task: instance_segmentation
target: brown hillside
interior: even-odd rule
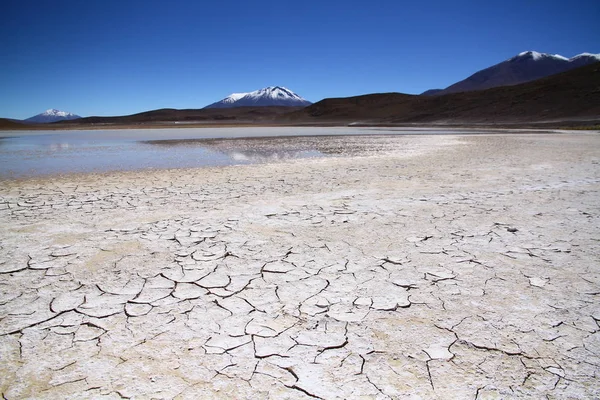
[[[14,130],[31,129],[31,126],[23,123],[16,122],[12,120],[4,118],[0,118],[0,130]]]
[[[513,86],[494,88],[480,91],[457,93],[433,97],[408,95],[397,93],[374,94],[345,98],[336,98],[326,99],[285,116],[291,123],[317,123],[324,122],[349,123],[353,122],[376,123],[506,123],[584,119],[600,119],[600,63],[594,64],[531,82]]]
[[[221,109],[186,109],[182,110],[174,109],[160,109],[126,116],[104,117],[89,117],[68,121],[61,121],[54,124],[67,126],[97,124],[115,124],[124,125],[154,123],[165,122],[254,122],[261,121],[266,122],[274,120],[279,115],[300,109],[297,107],[237,107],[239,108]]]

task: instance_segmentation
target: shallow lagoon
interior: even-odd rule
[[[358,155],[384,151],[393,145],[393,135],[420,134],[454,134],[475,133],[469,130],[461,130],[411,128],[293,127],[253,127],[249,128],[194,128],[60,131],[25,131],[3,132],[0,138],[0,177],[8,178],[69,173],[102,172],[122,170],[155,169],[220,166],[348,154]],[[356,138],[362,135],[369,135],[369,140]]]

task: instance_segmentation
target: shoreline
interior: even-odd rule
[[[309,127],[304,133],[294,129],[282,133],[281,129],[273,129],[274,136],[261,129],[247,130],[226,130],[226,136],[213,136],[210,132],[204,137],[198,137],[195,129],[190,129],[187,134],[174,137],[168,132],[152,136],[148,131],[130,131],[130,136],[115,135],[118,131],[107,131],[101,136],[73,136],[70,131],[62,131],[66,135],[61,142],[49,141],[39,142],[27,141],[15,146],[16,152],[11,154],[12,148],[6,147],[0,157],[0,166],[3,162],[8,172],[0,173],[0,182],[19,181],[30,179],[50,179],[61,176],[84,176],[88,174],[103,174],[127,172],[154,173],[165,170],[183,170],[284,162],[299,160],[306,162],[311,159],[354,156],[368,156],[398,153],[406,150],[407,142],[436,140],[443,141],[463,137],[476,136],[480,137],[493,136],[501,137],[517,135],[523,138],[540,135],[571,135],[571,131],[504,130],[467,132],[463,130],[447,131],[434,131],[424,128],[397,131],[375,129],[370,130],[343,128],[319,132]],[[170,162],[152,162],[149,157],[169,157],[173,151],[179,156]],[[111,162],[87,164],[86,155],[98,158],[100,154]],[[21,158],[29,161],[18,168],[10,167]],[[73,164],[70,171],[64,169],[66,160]],[[137,149],[136,162],[128,154]],[[43,163],[45,170],[36,170],[36,163]],[[594,132],[579,132],[579,136],[597,134]],[[182,158],[193,160],[198,157],[197,161],[182,162]],[[32,148],[23,150],[23,144]],[[152,149],[138,146],[156,146]],[[120,159],[127,159],[124,165]],[[0,139],[20,139],[8,137]]]
[[[569,135],[568,131],[535,131],[527,130],[503,131],[475,130],[471,131],[417,128],[396,130],[377,128],[341,128],[257,128],[164,130],[92,131],[64,131],[49,135],[39,135],[35,132],[18,137],[0,138],[0,180],[6,180],[40,176],[50,176],[64,174],[135,170],[149,171],[176,168],[205,168],[215,166],[238,165],[275,162],[294,159],[385,154],[403,151],[407,143],[434,139],[419,139],[419,137],[448,138],[459,136],[514,135]],[[593,131],[583,133],[593,135]]]
[[[56,125],[52,124],[24,125],[18,128],[0,126],[0,137],[4,137],[6,132],[39,132],[104,130],[175,129],[216,129],[239,128],[345,128],[402,129],[409,130],[432,129],[509,131],[517,130],[546,131],[560,130],[569,131],[600,131],[599,120],[567,120],[553,121],[519,122],[471,123],[467,122],[445,123],[378,123],[343,121],[329,121],[309,123],[259,123],[250,121],[234,123],[193,122],[189,123],[165,122],[133,124],[87,124],[83,125],[67,124]]]
[[[0,272],[3,276],[0,328],[0,390],[5,397],[161,397],[187,399],[207,397],[324,398],[374,397],[471,398],[478,396],[539,397],[598,397],[599,309],[600,276],[596,266],[600,258],[600,135],[585,133],[519,135],[409,135],[397,138],[400,145],[391,152],[224,167],[115,172],[5,181],[0,186]]]
[[[428,134],[428,132],[448,132],[446,133],[433,133],[437,135],[475,135],[498,134],[521,134],[538,133],[542,134],[559,133],[600,133],[600,129],[580,130],[552,128],[519,128],[456,126],[376,126],[339,125],[331,126],[327,125],[301,126],[283,125],[279,126],[267,125],[263,126],[252,125],[248,126],[196,126],[174,127],[169,126],[139,127],[108,127],[68,129],[0,130],[0,140],[22,136],[69,134],[87,131],[91,132],[100,131],[110,132],[161,131],[187,131],[197,130],[201,132],[211,130],[221,131],[234,130],[274,130],[279,131],[283,129],[292,130],[314,130],[320,128],[331,130],[336,129],[349,131],[353,130],[385,132],[390,133],[378,133],[373,135],[411,135]],[[336,135],[332,134],[303,134],[281,135],[247,136],[237,136],[233,137],[223,136],[214,136],[200,137],[195,139],[236,139],[293,137],[334,136],[356,136],[353,134],[341,133]]]

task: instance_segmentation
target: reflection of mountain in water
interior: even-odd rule
[[[369,135],[368,137],[362,136],[324,136],[249,138],[219,139],[193,139],[144,141],[144,143],[159,146],[173,147],[180,146],[199,146],[211,151],[219,152],[228,156],[233,160],[239,162],[267,162],[328,156],[360,156],[376,154],[380,154],[393,148],[394,137],[383,135]]]
[[[315,150],[299,150],[295,151],[283,150],[246,150],[232,149],[230,150],[218,150],[226,154],[233,160],[239,162],[249,162],[256,163],[265,162],[282,161],[295,159],[321,157],[323,154]]]

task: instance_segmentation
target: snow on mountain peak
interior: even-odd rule
[[[599,61],[600,61],[600,54],[594,54],[586,52],[579,54],[571,58],[570,61],[585,57],[594,58]]]
[[[285,99],[289,99],[304,100],[299,96],[285,87],[276,86],[272,86],[248,93],[247,96],[251,98],[268,97],[266,98],[281,100]]]
[[[525,58],[530,57],[535,61],[549,58],[562,61],[571,62],[583,58],[594,58],[600,62],[600,54],[594,54],[585,52],[570,58],[568,58],[558,54],[554,54],[542,53],[534,51],[526,51],[520,53],[515,57],[510,60],[514,60],[520,58]]]
[[[529,57],[529,56],[535,61],[537,61],[546,58],[550,58],[559,59],[564,61],[568,61],[569,59],[563,56],[558,54],[554,54],[542,53],[534,51],[526,51],[518,54],[518,56],[513,58],[518,58]]]
[[[69,120],[81,118],[81,117],[77,115],[72,113],[51,108],[42,113],[36,115],[23,121],[33,123],[49,123],[58,121],[63,120]]]
[[[229,103],[233,103],[236,101],[237,101],[245,96],[250,93],[232,93],[232,94],[223,99],[222,102]]]
[[[518,57],[521,57],[530,56],[535,60],[542,58],[542,54],[535,51],[526,51],[518,54]]]
[[[75,114],[69,112],[57,110],[58,109],[49,109],[40,115],[48,116],[63,117],[68,117],[75,116]]]
[[[312,104],[289,89],[282,86],[271,86],[247,93],[234,93],[220,101],[207,106],[206,108],[223,108],[247,106],[306,106]]]

